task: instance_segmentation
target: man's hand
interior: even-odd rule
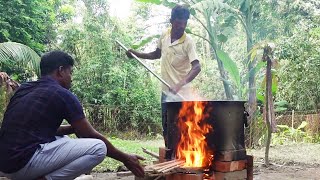
[[[182,87],[190,82],[199,74],[201,70],[201,66],[199,62],[199,60],[195,60],[191,62],[192,67],[190,71],[189,72],[186,77],[177,84],[171,87],[169,90],[171,93],[176,94],[179,92]]]
[[[181,81],[181,82],[173,86],[169,89],[170,92],[174,94],[177,94],[184,85],[186,84],[185,81]]]
[[[135,58],[131,55],[133,54],[133,50],[131,49],[129,49],[126,53],[127,57],[130,58]]]
[[[139,161],[140,160],[146,160],[142,157],[137,155],[129,154],[128,155],[125,161],[123,162],[124,164],[135,176],[140,177],[144,177],[144,170]]]
[[[78,137],[87,138],[94,138],[102,140],[106,145],[108,150],[107,152],[107,156],[108,156],[119,161],[123,162],[126,167],[135,175],[138,177],[143,177],[144,175],[144,170],[142,166],[140,165],[139,160],[144,160],[144,158],[139,156],[135,155],[128,154],[121,151],[116,148],[101,134],[95,130],[86,118],[76,121],[72,121],[72,126],[75,130],[76,134]]]
[[[168,90],[172,93],[175,94],[177,94],[181,88],[181,86],[176,85],[172,87]]]
[[[155,51],[148,53],[141,53],[132,49],[129,49],[126,53],[126,54],[128,58],[134,58],[133,55],[137,56],[138,58],[147,59],[153,60],[154,59],[159,59],[161,56],[161,49],[157,48]]]

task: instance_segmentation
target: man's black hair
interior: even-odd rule
[[[176,19],[181,19],[188,20],[190,16],[190,12],[188,8],[184,6],[180,5],[177,5],[172,9],[171,14],[171,19],[172,21]]]
[[[40,64],[41,76],[44,76],[49,74],[53,72],[53,71],[61,66],[67,67],[68,66],[73,66],[74,64],[74,59],[68,54],[62,51],[58,50],[53,50],[55,51],[51,51],[44,54],[41,58]]]

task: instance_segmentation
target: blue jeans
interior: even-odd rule
[[[27,165],[18,171],[14,173],[10,174],[5,174],[5,176],[13,180],[26,180],[35,179],[44,176],[48,180],[71,180],[81,175],[90,171],[97,165],[103,161],[107,153],[107,149],[102,140],[96,139],[84,138],[72,139],[67,136],[60,136],[58,139],[52,142],[39,145],[41,146],[35,153]]]

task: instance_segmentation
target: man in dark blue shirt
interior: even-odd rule
[[[103,160],[106,155],[122,162],[137,176],[141,177],[145,174],[139,163],[140,156],[125,153],[117,149],[102,135],[94,129],[85,117],[81,104],[76,97],[70,92],[72,71],[74,60],[70,55],[61,51],[52,51],[42,56],[40,64],[41,74],[41,78],[37,81],[22,84],[11,99],[4,116],[3,122],[0,131],[0,171],[4,172],[6,176],[12,179],[73,179],[82,174],[89,171]],[[65,135],[73,133],[77,135],[78,139],[72,139]],[[63,119],[67,120],[70,125],[61,125]]]

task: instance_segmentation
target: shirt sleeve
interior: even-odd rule
[[[82,106],[77,97],[68,90],[65,90],[62,96],[64,104],[63,112],[64,116],[64,120],[65,119],[70,123],[74,121],[79,120],[85,118],[85,117]]]
[[[189,37],[188,44],[187,43],[187,48],[188,58],[190,63],[195,60],[199,60],[198,56],[196,52],[196,49],[195,44],[192,39],[193,38]]]

